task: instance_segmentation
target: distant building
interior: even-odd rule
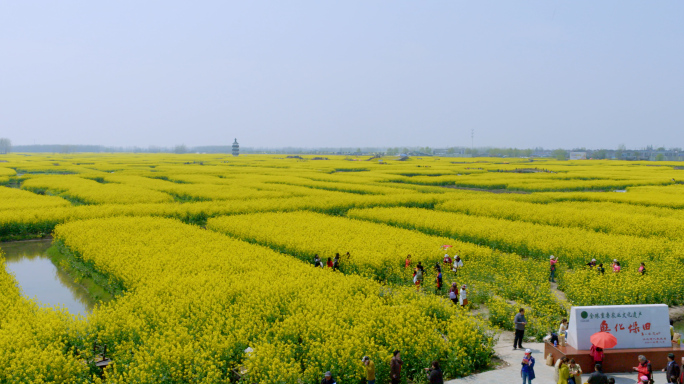
[[[235,139],[233,144],[232,145],[232,155],[234,156],[238,156],[239,154],[239,145],[236,139]]]
[[[586,160],[587,158],[587,152],[570,152],[569,157],[570,160]]]

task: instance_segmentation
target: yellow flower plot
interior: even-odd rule
[[[126,292],[117,300],[100,306],[89,316],[86,328],[73,343],[82,349],[95,340],[108,345],[115,364],[106,370],[105,378],[115,381],[151,382],[160,377],[209,383],[227,381],[236,367],[246,366],[251,381],[268,383],[291,382],[300,378],[307,382],[316,382],[327,369],[345,380],[360,380],[364,371],[358,361],[362,355],[373,356],[386,374],[389,354],[396,348],[405,351],[408,366],[418,369],[436,358],[445,361],[450,375],[464,375],[488,363],[493,341],[489,329],[482,321],[468,315],[447,301],[431,295],[418,294],[411,288],[387,287],[358,276],[337,274],[315,268],[289,256],[169,219],[153,218],[114,218],[74,222],[59,226],[54,233],[63,250],[93,265],[99,272],[122,283]],[[248,346],[255,351],[250,354],[242,353]],[[469,355],[471,364],[462,360]]]
[[[390,352],[401,349],[408,378],[417,381],[432,360],[439,359],[448,378],[466,375],[489,365],[498,330],[512,328],[512,317],[521,306],[528,310],[528,335],[540,338],[556,327],[570,305],[657,303],[684,305],[684,280],[680,271],[684,258],[684,189],[681,164],[668,162],[560,161],[545,159],[363,156],[291,155],[161,154],[0,154],[0,241],[54,236],[54,251],[63,254],[59,267],[91,278],[114,298],[100,303],[84,319],[26,298],[0,258],[0,382],[63,383],[223,383],[242,381],[264,383],[319,383],[324,372],[331,370],[339,383],[359,383],[365,373],[359,358],[368,354],[376,363],[379,382],[388,382]],[[467,285],[470,308],[461,308],[450,301],[446,292],[452,283]],[[417,290],[405,262],[408,253],[425,267],[423,286]],[[106,345],[113,362],[103,371],[94,365],[93,344]],[[332,259],[337,252],[341,254],[340,271],[313,267],[313,255]],[[452,258],[457,252],[465,263],[456,274],[442,263],[445,243]],[[555,278],[567,301],[549,283],[549,255],[560,257]],[[604,264],[604,275],[586,265],[593,257]],[[436,263],[442,265],[443,288],[436,289]],[[618,258],[623,270],[613,274],[610,263]],[[488,316],[468,313],[476,307]],[[646,264],[646,274],[637,271],[641,262]]]

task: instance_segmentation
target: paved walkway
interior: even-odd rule
[[[493,370],[446,382],[446,384],[513,384],[522,382],[520,374],[520,363],[524,353],[520,350],[513,350],[513,333],[505,331],[501,335],[498,343],[495,348],[496,354],[503,362],[499,368]],[[533,380],[533,384],[557,384],[554,380],[554,368],[546,365],[543,353],[544,343],[523,343],[524,347],[531,349],[536,361],[535,366],[536,379]],[[637,383],[635,373],[625,373],[621,374],[610,374],[607,376],[615,378],[617,384],[633,384]],[[662,384],[666,383],[664,372],[655,372],[654,377],[655,383]],[[588,374],[582,375],[583,384],[588,377]]]

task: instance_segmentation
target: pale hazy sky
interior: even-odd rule
[[[536,147],[641,147],[647,145],[684,147],[684,1],[381,1],[56,1],[0,1],[0,137],[8,137],[16,144],[187,145],[231,144],[234,137],[246,147],[315,146],[470,146],[470,129],[475,129],[475,146]]]

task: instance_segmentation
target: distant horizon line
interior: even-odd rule
[[[668,147],[647,145],[639,148],[628,148],[622,145],[615,148],[599,147],[595,148],[579,147],[570,148],[558,147],[510,147],[488,146],[441,146],[437,147],[425,146],[325,146],[309,146],[249,147],[240,145],[240,151],[281,151],[285,150],[339,152],[358,152],[359,148],[361,152],[384,151],[394,149],[399,150],[418,151],[426,149],[435,150],[447,150],[451,149],[468,151],[477,150],[488,150],[497,149],[501,150],[542,151],[562,150],[574,152],[593,151],[654,151],[658,150],[673,151],[681,151],[682,147]],[[185,151],[192,151],[198,149],[216,149],[225,148],[229,153],[232,148],[232,144],[220,145],[187,145],[183,144],[167,146],[157,145],[140,146],[136,145],[111,145],[89,144],[12,144],[12,152],[22,152],[18,149],[41,148],[50,147],[71,150],[81,150],[77,152],[89,152],[81,149],[100,149],[102,151],[125,152],[138,150],[143,151],[173,151],[179,149],[185,149]]]

